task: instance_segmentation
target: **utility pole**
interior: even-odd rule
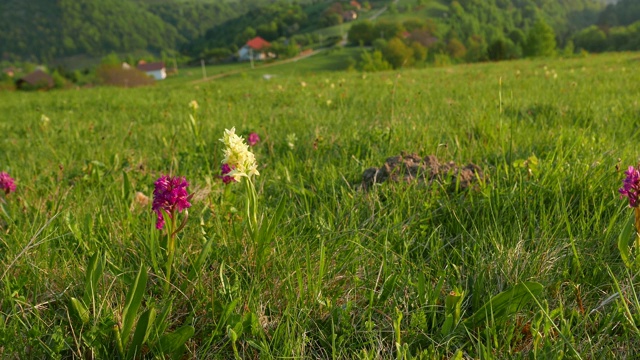
[[[254,69],[254,63],[253,54],[253,50],[250,46],[249,49],[249,54],[251,66],[251,69]]]
[[[178,74],[178,69],[177,62],[175,57],[175,55],[173,59],[174,65],[174,69],[176,74]]]
[[[201,59],[201,64],[203,76],[203,79],[206,79],[206,71],[204,59]]]

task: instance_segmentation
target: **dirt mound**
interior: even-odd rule
[[[372,167],[365,170],[362,177],[362,186],[365,190],[374,184],[387,181],[400,182],[400,181],[409,183],[414,181],[430,183],[434,181],[445,182],[449,182],[454,189],[457,184],[459,190],[468,188],[477,182],[478,178],[483,179],[484,175],[480,167],[472,163],[462,166],[458,165],[452,161],[441,163],[435,155],[429,155],[423,158],[416,154],[403,154],[387,158],[383,166],[379,168]]]

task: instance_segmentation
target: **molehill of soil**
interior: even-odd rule
[[[445,183],[450,183],[453,188],[457,187],[460,191],[473,186],[478,180],[484,178],[483,171],[478,165],[471,163],[464,165],[459,165],[452,161],[441,163],[435,155],[430,155],[422,157],[414,153],[410,154],[403,153],[400,155],[387,158],[383,166],[379,168],[374,167],[366,169],[362,176],[362,186],[365,190],[377,183],[382,183],[386,181],[411,183],[415,181],[430,184],[434,181]]]

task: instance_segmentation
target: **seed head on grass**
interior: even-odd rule
[[[623,187],[618,190],[622,197],[620,198],[627,197],[629,201],[629,207],[635,208],[640,205],[640,169],[636,169],[632,166],[629,166],[628,170],[625,173],[626,177],[623,183]]]
[[[224,154],[224,158],[222,161],[223,166],[226,165],[229,167],[223,167],[223,174],[234,179],[235,181],[239,182],[244,177],[250,179],[251,177],[259,175],[254,154],[250,151],[248,146],[241,137],[235,134],[235,127],[230,130],[226,129],[223,138],[219,140],[225,144]],[[228,173],[224,171],[229,170]]]
[[[166,175],[161,177],[155,182],[154,197],[152,207],[152,209],[157,215],[156,229],[162,229],[165,223],[162,211],[163,209],[173,220],[176,214],[190,207],[189,196],[186,189],[189,185],[184,177],[171,177]]]
[[[9,176],[9,174],[5,172],[0,172],[0,191],[4,191],[7,196],[10,192],[15,192],[16,189],[15,180]]]

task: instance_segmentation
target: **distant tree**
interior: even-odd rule
[[[357,45],[361,43],[365,45],[371,45],[372,42],[376,37],[374,33],[374,28],[373,23],[367,20],[364,21],[356,22],[351,27],[348,33],[348,38],[351,43]]]
[[[224,60],[232,56],[233,54],[230,49],[226,48],[214,48],[203,52],[202,57],[206,59],[211,59],[215,62],[219,62]]]
[[[406,31],[411,32],[415,30],[422,30],[426,29],[427,26],[426,21],[422,20],[424,19],[413,18],[403,22],[403,25]]]
[[[574,35],[574,40],[575,44],[579,49],[583,49],[592,52],[600,52],[605,50],[607,46],[607,37],[605,33],[601,29],[594,25],[589,27],[582,30]]]
[[[341,14],[335,13],[328,13],[322,17],[321,24],[326,27],[334,26],[337,25],[342,24],[344,20]]]
[[[121,61],[119,57],[116,53],[112,52],[111,53],[101,59],[101,64],[104,65],[120,65]]]
[[[249,26],[244,29],[244,31],[237,37],[236,42],[239,43],[243,44],[245,43],[249,40],[255,37],[256,37],[257,33],[255,29],[253,27]]]
[[[498,38],[491,43],[488,48],[487,51],[489,59],[493,61],[499,61],[504,60],[508,58],[508,49],[507,40],[502,38]]]
[[[416,62],[424,62],[427,58],[428,52],[427,48],[421,45],[420,43],[416,42],[412,42],[410,45],[411,49],[413,50],[414,58]]]
[[[379,20],[374,26],[373,31],[375,38],[380,37],[389,40],[393,38],[400,37],[405,30],[401,23],[383,20]]]
[[[467,52],[465,58],[467,61],[472,62],[486,61],[488,58],[487,49],[487,45],[485,40],[483,36],[475,34],[469,37],[467,41]]]
[[[383,51],[386,47],[388,43],[387,40],[386,40],[382,38],[377,38],[379,39],[374,40],[372,44],[372,45],[375,51],[376,50]]]
[[[525,44],[526,42],[526,35],[522,30],[518,29],[514,29],[509,32],[508,38],[516,45],[520,45],[521,46]]]
[[[552,28],[540,18],[529,31],[527,37],[525,48],[525,55],[529,57],[547,57],[554,56],[556,52],[556,43],[555,34]]]
[[[381,52],[376,50],[372,53],[367,51],[363,51],[361,55],[361,60],[359,66],[363,71],[367,71],[372,72],[389,70],[393,67],[385,60]]]
[[[450,40],[449,41],[446,46],[446,50],[449,56],[453,59],[460,59],[464,58],[467,52],[467,50],[463,43],[458,40],[459,39],[454,38]]]
[[[52,78],[54,82],[54,88],[59,89],[61,89],[65,87],[67,83],[67,81],[56,69],[51,75]]]
[[[393,38],[387,42],[387,46],[383,49],[382,53],[386,61],[392,65],[394,69],[412,65],[414,62],[414,53],[413,49],[405,44],[401,39],[397,38]]]

